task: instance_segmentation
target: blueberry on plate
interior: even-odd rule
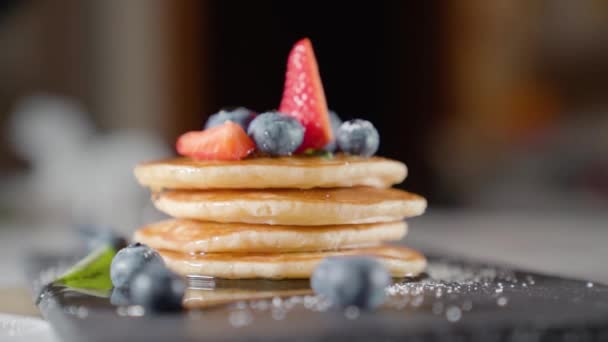
[[[251,123],[248,130],[248,134],[254,141],[259,151],[275,156],[284,156],[292,154],[302,143],[304,136],[304,128],[296,119],[283,115],[278,112],[267,112],[257,116]]]
[[[132,303],[130,297],[129,290],[130,289],[122,287],[124,288],[113,288],[111,293],[110,296],[110,302],[112,305],[119,306],[124,306],[131,305]]]
[[[207,121],[204,127],[206,129],[217,126],[221,125],[227,121],[231,121],[238,124],[239,124],[246,132],[251,121],[256,117],[257,113],[244,107],[236,107],[238,108],[226,109],[222,109],[218,112],[210,116]]]
[[[137,274],[133,280],[130,290],[130,296],[132,303],[144,306],[146,309],[155,312],[168,312],[181,310],[182,306],[182,302],[186,288],[185,281],[179,276],[172,272],[162,265],[154,264],[149,264],[141,272]]]
[[[334,111],[330,110],[329,113],[329,117],[331,128],[333,133],[334,139],[327,144],[323,149],[324,150],[330,152],[335,152],[337,148],[336,137],[337,139],[338,131],[339,129],[342,124],[342,120],[340,118]]]
[[[368,257],[348,257],[332,257],[324,259],[314,271],[311,278],[311,288],[318,294],[326,298],[336,305],[344,307],[353,305],[365,309],[372,309],[383,303],[385,294],[385,288],[390,284],[391,278],[388,272],[379,262],[372,258]]]
[[[349,154],[369,157],[375,154],[379,146],[379,135],[373,124],[368,121],[359,119],[355,119],[343,123],[338,131],[336,140],[338,146],[341,151]]]
[[[117,288],[128,287],[135,275],[141,271],[146,266],[150,264],[156,264],[164,267],[164,263],[160,255],[155,251],[146,245],[139,243],[133,243],[119,251],[112,260],[110,271],[110,275],[113,286]]]

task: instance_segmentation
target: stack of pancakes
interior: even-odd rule
[[[366,158],[339,154],[331,158],[312,156],[269,158],[254,158],[237,161],[200,161],[184,158],[139,164],[134,173],[141,184],[150,188],[155,206],[161,211],[175,218],[142,227],[135,234],[134,239],[159,251],[168,267],[180,274],[190,276],[207,276],[235,279],[265,278],[270,279],[295,278],[309,278],[317,264],[325,257],[347,255],[364,255],[376,257],[394,277],[415,276],[424,270],[426,263],[424,256],[411,249],[383,244],[387,241],[399,240],[405,236],[408,227],[402,219],[422,214],[426,207],[426,200],[420,196],[390,187],[405,180],[407,170],[405,165],[397,161],[376,157]]]

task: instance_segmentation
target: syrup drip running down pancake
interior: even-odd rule
[[[312,289],[275,290],[269,290],[227,289],[216,289],[210,290],[206,289],[188,288],[183,301],[183,305],[189,309],[200,309],[242,301],[250,301],[267,299],[271,299],[277,297],[285,297],[311,295],[313,294]]]
[[[134,241],[146,244],[155,249],[166,249],[185,253],[206,252],[282,252],[330,250],[365,245],[374,245],[384,241],[392,241],[401,239],[406,234],[407,226],[403,221],[385,223],[354,225],[320,226],[292,226],[262,225],[235,223],[223,223],[207,222],[183,219],[174,219],[151,224],[138,230],[134,236]]]
[[[165,250],[158,250],[167,266],[175,272],[184,276],[205,276],[232,279],[253,279],[257,278],[274,279],[290,279],[309,278],[317,265],[326,257],[359,255],[375,257],[388,270],[392,277],[411,277],[419,275],[426,266],[426,260],[424,256],[415,250],[403,247],[383,245],[381,246],[367,247],[324,252],[270,253],[223,253],[189,254]]]
[[[186,308],[193,309],[199,309],[232,303],[245,300],[248,301],[270,299],[277,297],[306,296],[314,294],[311,288],[308,279],[273,280],[259,279],[224,279],[209,277],[195,276],[187,277],[189,284],[184,297],[183,303]]]
[[[197,191],[179,190],[161,192],[153,195],[154,204],[161,211],[173,217],[219,222],[232,222],[279,225],[301,225],[305,226],[372,223],[397,221],[422,214],[426,208],[426,200],[418,195],[395,189],[383,189],[364,187],[348,188],[298,190],[290,189],[260,190],[201,190]]]
[[[284,188],[307,189],[318,187],[340,187],[367,186],[383,188],[402,182],[406,178],[407,168],[402,162],[378,157],[365,158],[339,154],[331,158],[316,156],[295,156],[275,158],[253,158],[236,161],[203,161],[181,158],[140,164],[135,169],[135,175],[139,183],[156,191],[163,189],[251,189]]]

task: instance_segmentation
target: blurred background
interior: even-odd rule
[[[172,155],[175,138],[184,131],[201,128],[207,116],[226,106],[245,106],[261,112],[279,106],[287,53],[295,41],[307,35],[314,43],[329,105],[344,119],[365,118],[373,122],[381,134],[380,154],[407,162],[411,174],[401,187],[423,194],[430,200],[429,214],[413,221],[408,243],[430,250],[514,264],[542,271],[608,282],[608,271],[602,263],[608,256],[608,101],[608,2],[600,0],[469,1],[371,2],[343,4],[325,1],[149,1],[5,0],[0,3],[0,192],[0,246],[3,268],[14,270],[18,254],[41,248],[64,248],[73,239],[74,225],[104,225],[129,234],[141,224],[158,218],[145,190],[138,188],[131,171],[137,161]]]

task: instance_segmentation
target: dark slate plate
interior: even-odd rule
[[[428,273],[418,279],[401,279],[388,289],[387,303],[375,312],[361,312],[353,307],[340,310],[330,309],[322,299],[308,293],[306,281],[235,281],[199,279],[191,283],[196,289],[191,289],[188,304],[199,308],[175,314],[154,315],[145,313],[140,306],[120,305],[120,296],[115,295],[112,299],[118,306],[112,304],[108,294],[100,293],[87,294],[67,289],[52,289],[45,292],[38,304],[42,314],[55,328],[60,337],[68,341],[181,341],[220,340],[395,340],[432,341],[608,341],[608,287],[588,282],[554,277],[494,266],[430,256]],[[66,263],[59,258],[33,258],[28,271],[32,276],[35,291]],[[236,298],[231,302],[226,302],[226,298]]]

